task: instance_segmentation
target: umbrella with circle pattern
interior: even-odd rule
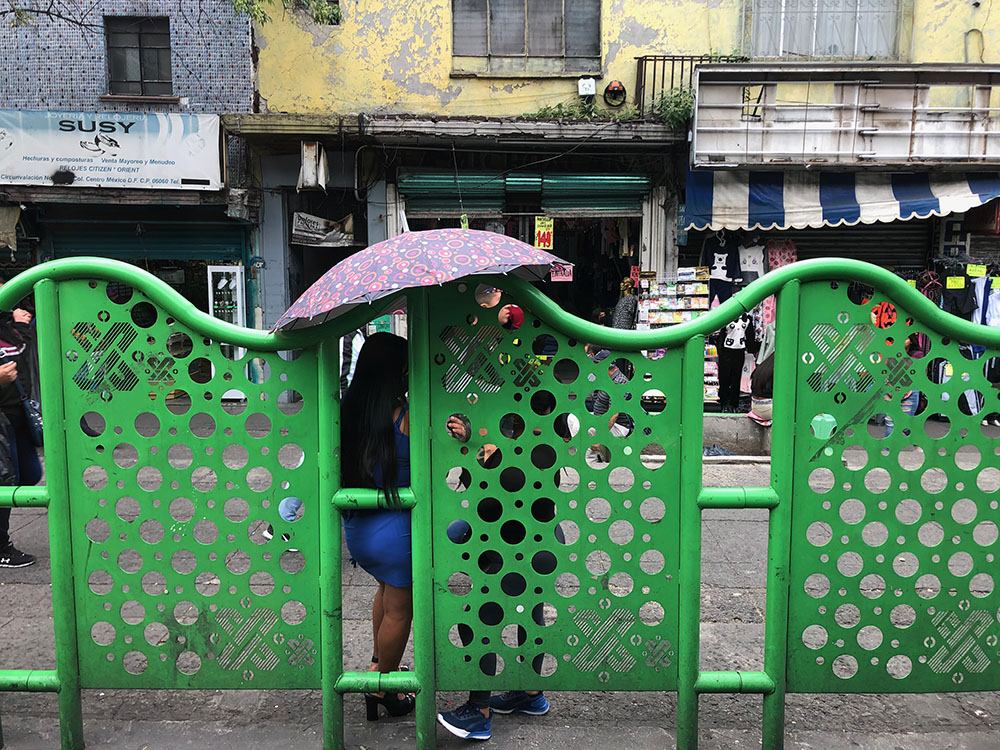
[[[464,277],[481,274],[514,274],[530,280],[544,279],[553,264],[565,266],[571,265],[552,254],[510,237],[489,231],[450,228],[406,233],[371,246],[343,260],[327,272],[307,290],[281,316],[272,330],[288,330],[321,324],[363,304],[370,304],[402,289],[437,285]]]

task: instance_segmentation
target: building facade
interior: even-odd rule
[[[689,158],[686,113],[698,63],[726,63],[735,70],[765,63],[778,68],[805,60],[853,65],[864,80],[878,80],[883,68],[909,64],[942,69],[960,62],[977,70],[968,87],[937,90],[935,104],[961,106],[1000,54],[992,43],[1000,27],[984,3],[966,2],[943,4],[925,0],[845,0],[831,3],[725,0],[711,3],[632,0],[520,5],[479,0],[417,0],[402,15],[392,4],[343,5],[340,25],[318,26],[291,12],[257,29],[259,113],[225,119],[225,128],[246,138],[259,156],[262,195],[261,252],[267,269],[285,264],[287,273],[266,283],[263,317],[270,321],[325,269],[358,248],[406,229],[471,223],[529,240],[536,214],[555,219],[555,252],[576,262],[578,274],[573,286],[550,282],[545,290],[584,318],[615,299],[621,277],[641,269],[646,277],[673,278],[678,265],[700,264],[705,233],[683,231]],[[942,242],[942,221],[929,214],[924,218],[866,223],[802,235],[803,257],[849,248],[877,262],[924,264]],[[303,141],[310,143],[307,163],[325,154],[324,184],[298,185]],[[325,243],[293,236],[294,225],[310,221],[335,230]],[[916,164],[876,166],[857,159],[834,169],[859,174],[878,169],[925,169]],[[791,111],[809,84],[789,79],[779,105]],[[780,167],[792,175],[818,166],[791,158]],[[889,245],[901,248],[894,256],[879,256]],[[971,170],[988,169],[990,161],[969,166]],[[738,95],[751,95],[749,78]],[[351,233],[340,231],[351,216]]]
[[[43,260],[84,255],[111,257],[134,262],[158,275],[204,311],[211,305],[209,266],[228,266],[214,286],[227,282],[226,296],[243,298],[243,284],[249,283],[252,302],[254,291],[251,240],[255,208],[247,201],[251,177],[248,149],[239,140],[220,131],[220,114],[248,112],[253,108],[254,88],[250,22],[224,0],[107,0],[68,20],[38,14],[26,25],[0,28],[0,130],[0,202],[7,205],[1,241],[11,252],[0,251],[0,273],[8,275]],[[252,314],[235,315],[231,301],[216,294],[216,310],[240,323],[253,322]]]

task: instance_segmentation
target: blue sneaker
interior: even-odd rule
[[[484,716],[478,708],[467,702],[452,712],[442,712],[437,714],[437,721],[454,735],[464,739],[487,740],[491,739],[491,719]]]
[[[492,696],[490,700],[490,706],[493,711],[500,714],[521,713],[537,716],[546,714],[549,710],[549,703],[542,692],[535,695],[529,695],[523,691],[510,691],[499,695]]]

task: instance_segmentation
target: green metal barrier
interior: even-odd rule
[[[900,279],[878,267],[845,260],[810,261],[778,269],[698,321],[663,331],[608,330],[569,316],[531,286],[514,278],[490,278],[526,311],[524,326],[510,333],[475,299],[475,280],[408,292],[413,488],[404,495],[413,512],[415,670],[388,675],[343,671],[339,508],[376,507],[375,492],[340,488],[337,338],[366,320],[363,309],[315,330],[277,336],[234,327],[197,312],[166,285],[134,267],[100,259],[75,259],[40,265],[0,288],[0,307],[7,309],[32,291],[37,302],[48,486],[0,489],[0,506],[49,506],[57,666],[55,671],[0,670],[0,690],[58,691],[63,748],[83,748],[81,688],[322,689],[325,747],[343,746],[343,692],[417,690],[417,745],[435,746],[434,691],[455,689],[638,690],[678,691],[678,748],[696,748],[700,693],[739,692],[764,695],[763,746],[781,748],[786,692],[935,692],[997,689],[998,622],[995,582],[1000,440],[998,389],[1000,333],[944,314]],[[711,488],[702,483],[702,369],[704,336],[776,292],[778,316],[771,485],[765,488]],[[765,664],[762,672],[702,671],[699,667],[701,512],[708,508],[770,509]],[[444,426],[453,413],[469,420],[472,438],[462,444]],[[302,516],[289,524],[277,510],[286,496],[304,499]],[[927,406],[915,416],[904,412],[901,398],[912,389],[925,393]],[[611,347],[611,357],[596,364],[583,353],[587,341]],[[913,332],[930,348],[921,359],[903,345]]]

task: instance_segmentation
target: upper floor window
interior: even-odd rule
[[[600,0],[453,0],[453,65],[455,73],[485,73],[501,75],[510,73],[561,74],[595,73],[601,71],[600,18]]]
[[[128,17],[106,16],[104,20],[108,55],[109,93],[115,95],[172,96],[172,82],[169,27],[169,17]]]
[[[899,19],[899,0],[748,0],[751,6],[750,11],[752,54],[756,57],[883,59],[896,57]]]

